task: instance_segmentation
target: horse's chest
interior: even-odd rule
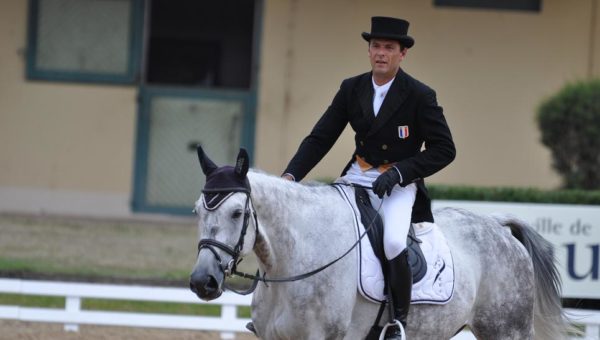
[[[323,334],[317,334],[324,324],[335,324],[334,320],[329,320],[328,313],[323,309],[323,305],[309,296],[298,296],[292,293],[288,292],[286,293],[263,296],[260,302],[256,301],[253,305],[252,318],[260,337],[267,339],[296,339],[323,338]]]
[[[306,324],[298,310],[288,302],[283,301],[279,301],[279,303],[268,304],[269,308],[263,308],[259,307],[253,311],[253,321],[261,338],[268,339],[278,339],[301,338],[305,338],[301,325],[302,324]],[[295,309],[297,313],[293,313]]]

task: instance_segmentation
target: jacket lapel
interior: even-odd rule
[[[409,92],[407,87],[406,74],[400,69],[397,74],[383,102],[378,114],[375,119],[367,135],[370,136],[374,134],[385,125],[390,118],[395,114],[407,97]],[[371,112],[373,112],[372,105],[371,103]]]
[[[375,117],[373,109],[373,99],[374,91],[371,78],[371,73],[365,73],[358,84],[357,93],[362,111],[367,121],[372,123],[374,121]]]

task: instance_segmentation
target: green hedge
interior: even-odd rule
[[[427,186],[432,199],[447,200],[491,201],[506,202],[554,203],[569,204],[594,205],[600,205],[600,190],[591,191],[587,190],[543,190],[531,188],[491,187],[456,186],[438,185],[428,184]]]
[[[498,187],[483,187],[459,185],[451,185],[427,184],[429,194],[432,199],[443,200],[489,201],[504,202],[550,203],[561,204],[596,205],[600,205],[600,190],[544,190],[532,188]],[[323,177],[311,182],[322,184],[332,184],[335,179]]]

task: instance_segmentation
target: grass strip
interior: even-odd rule
[[[0,269],[4,272],[17,272],[36,273],[44,275],[65,275],[74,277],[78,276],[90,278],[105,278],[146,279],[172,281],[179,280],[182,282],[186,282],[189,275],[189,271],[179,270],[168,271],[129,269],[118,268],[98,267],[63,266],[52,262],[38,259],[24,259],[4,258],[0,257]]]
[[[60,297],[44,296],[38,296],[15,294],[0,294],[0,305],[14,305],[24,307],[34,307],[57,308],[65,308],[65,298]]]
[[[219,316],[222,308],[218,305],[206,305],[177,303],[123,300],[91,299],[83,299],[82,304],[82,309],[87,310],[118,311],[129,312],[158,313],[182,315],[192,315],[215,316]]]

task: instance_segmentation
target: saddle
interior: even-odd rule
[[[354,186],[356,204],[361,216],[361,221],[367,230],[367,235],[374,252],[381,264],[386,281],[388,281],[386,270],[386,266],[387,260],[384,253],[383,242],[383,221],[377,211],[372,207],[369,196],[365,188]],[[408,258],[413,278],[413,284],[419,282],[427,274],[427,263],[420,246],[421,240],[417,238],[412,223],[409,229],[409,233],[407,237]]]

